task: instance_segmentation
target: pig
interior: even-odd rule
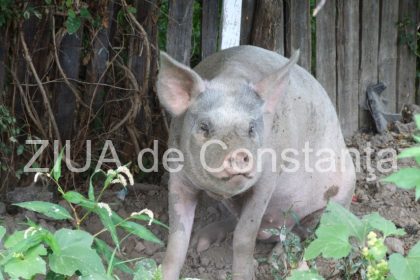
[[[180,150],[184,157],[181,171],[170,173],[169,182],[169,220],[170,228],[166,253],[162,264],[163,280],[178,280],[189,246],[198,194],[203,191],[222,202],[233,213],[227,219],[208,225],[197,233],[195,240],[196,249],[201,252],[233,230],[233,253],[232,276],[234,280],[245,280],[254,279],[254,260],[253,256],[256,240],[279,241],[266,229],[277,228],[284,225],[293,230],[305,232],[304,223],[296,223],[296,216],[314,226],[330,199],[346,207],[350,205],[355,185],[355,170],[353,162],[347,151],[335,109],[324,89],[311,74],[296,64],[299,55],[297,50],[290,60],[274,52],[253,46],[239,46],[220,51],[205,59],[193,69],[176,61],[162,51],[160,57],[160,69],[157,82],[157,92],[160,103],[172,117],[169,134],[168,147]],[[309,164],[326,158],[322,154],[330,156],[315,169]],[[287,215],[292,210],[295,215]]]

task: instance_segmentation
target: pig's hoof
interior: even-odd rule
[[[219,243],[224,240],[229,233],[233,231],[236,225],[236,220],[230,218],[225,220],[213,223],[204,227],[197,232],[193,239],[193,246],[196,246],[197,253],[200,253],[207,250],[211,245],[215,243]]]

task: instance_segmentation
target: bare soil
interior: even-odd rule
[[[387,153],[381,157],[375,152],[370,156],[362,152],[362,160],[361,169],[357,177],[357,186],[354,199],[350,210],[359,217],[372,212],[378,212],[383,216],[406,230],[407,235],[401,238],[406,251],[420,239],[420,204],[414,200],[414,191],[405,191],[390,185],[380,183],[379,179],[386,175],[377,171],[373,173],[367,171],[366,160],[369,156],[374,165],[391,154]],[[214,245],[204,252],[198,255],[191,247],[182,273],[184,277],[194,277],[202,279],[229,279],[232,263],[232,239],[230,235],[223,243]],[[132,191],[123,202],[116,197],[115,190],[108,191],[104,198],[121,216],[127,216],[131,213],[146,208],[151,209],[160,221],[168,224],[167,203],[167,190],[164,182],[154,190],[142,191]],[[381,149],[388,148],[393,148],[398,151],[413,144],[410,135],[415,125],[410,124],[398,124],[394,131],[384,135],[379,135],[359,133],[347,140],[348,146],[363,151],[368,145],[377,152]],[[133,236],[124,240],[122,246],[122,254],[125,259],[144,257],[151,257],[159,263],[163,260],[165,248],[139,240]],[[197,211],[194,228],[196,230],[223,217],[224,213],[217,201],[204,195]],[[13,214],[7,213],[3,216],[4,222],[10,232],[17,228],[24,227],[23,223],[27,217],[37,221],[42,225],[53,230],[63,227],[63,223],[50,220],[36,214],[24,210]],[[257,279],[275,279],[272,273],[270,265],[265,261],[275,244],[257,243],[255,254],[257,269]],[[87,230],[94,233],[102,229],[100,221],[96,217],[92,217],[87,223]],[[166,242],[168,233],[166,229],[155,226],[150,227],[162,240]],[[325,277],[334,270],[328,266],[320,268]],[[414,164],[410,161],[399,161],[399,167]],[[103,238],[111,244],[109,236],[102,234]],[[377,177],[372,179],[372,174]]]

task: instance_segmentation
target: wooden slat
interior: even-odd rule
[[[366,90],[368,86],[378,83],[378,58],[380,19],[380,0],[362,0],[362,11],[360,11],[362,15],[361,20],[360,66],[359,89],[359,102],[363,103],[366,97]],[[359,127],[370,128],[372,127],[372,119],[369,112],[363,108],[359,108]]]
[[[289,0],[290,10],[290,41],[291,51],[294,49],[300,49],[300,58],[298,64],[309,71],[311,71],[311,37],[310,14],[310,0]]]
[[[203,1],[202,6],[202,31],[201,38],[202,54],[202,58],[206,57],[217,51],[219,26],[218,27],[219,19],[219,1]]]
[[[242,5],[241,27],[240,44],[242,45],[246,45],[251,43],[252,29],[253,27],[254,15],[256,4],[256,0],[242,0]]]
[[[239,45],[240,40],[241,24],[241,20],[242,0],[223,0],[222,16],[221,27],[222,31],[221,34],[220,49],[224,49]]]
[[[316,18],[316,76],[318,81],[322,84],[329,96],[334,106],[337,107],[336,63],[336,1],[327,1],[324,7],[318,14]]]
[[[254,17],[253,29],[252,36],[252,44],[258,46],[271,50],[283,55],[284,53],[284,29],[283,6],[283,0],[267,0],[265,1],[258,1],[256,7],[256,11]]]
[[[399,1],[393,0],[382,0],[381,23],[379,48],[378,65],[379,81],[383,82],[388,87],[383,93],[388,101],[387,109],[390,112],[396,112],[397,96],[396,92],[397,90],[397,85],[396,81],[397,75],[396,73],[397,69],[397,26],[396,24],[398,20]]]
[[[358,97],[358,93],[359,41],[359,0],[337,0],[337,90],[338,94],[337,96],[339,117],[344,136],[351,136],[358,128],[358,110],[359,106]]]
[[[169,0],[169,9],[167,34],[167,38],[166,49],[167,53],[180,62],[189,65],[190,61],[191,51],[192,20],[193,4],[194,0]]]
[[[408,0],[400,0],[399,21],[407,24],[404,29],[399,31],[401,36],[406,36],[411,37],[410,42],[411,48],[405,43],[398,43],[398,55],[397,78],[397,111],[399,112],[404,104],[411,104],[415,103],[416,63],[416,56],[414,53],[417,47],[416,41],[417,9],[418,1]]]

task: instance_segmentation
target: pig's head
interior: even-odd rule
[[[289,71],[298,59],[298,51],[285,66],[257,82],[253,83],[247,81],[231,80],[221,77],[208,81],[204,80],[192,69],[179,63],[164,53],[161,53],[161,65],[157,85],[158,96],[161,103],[164,107],[174,118],[178,125],[172,126],[171,133],[177,141],[177,147],[184,155],[184,173],[193,183],[205,190],[227,198],[243,192],[256,183],[261,173],[257,171],[257,150],[264,146],[264,139],[271,135],[267,125],[267,120],[274,114],[276,106],[289,81]]]

